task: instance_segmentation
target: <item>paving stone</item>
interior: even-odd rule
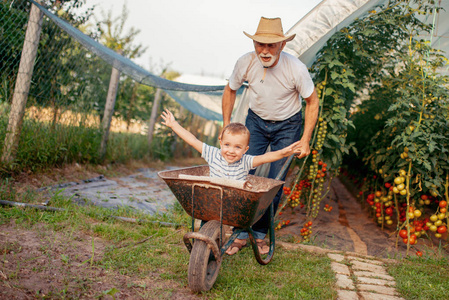
[[[405,299],[400,297],[382,294],[373,293],[367,292],[360,292],[360,297],[361,295],[364,300],[405,300]]]
[[[349,276],[350,275],[350,271],[348,266],[340,263],[335,262],[331,262],[331,267],[334,272],[338,274],[341,274]]]
[[[354,260],[356,260],[362,262],[374,264],[379,265],[384,265],[385,263],[383,261],[367,259],[359,257],[351,256],[347,256],[346,258],[351,261]]]
[[[362,262],[356,261],[358,260],[354,260],[353,259],[351,268],[355,270],[361,270],[373,272],[381,274],[387,274],[385,269],[381,266],[373,264],[370,264]]]
[[[380,279],[365,277],[357,277],[357,284],[371,284],[389,286],[394,286],[396,285],[395,281]]]
[[[344,289],[351,289],[351,290],[355,289],[352,279],[349,276],[341,274],[336,274],[337,283],[336,283],[339,288]]]
[[[339,254],[330,253],[329,252],[328,257],[331,259],[335,261],[340,262],[344,260],[345,258],[344,256]]]
[[[337,300],[358,300],[359,298],[356,292],[355,291],[341,290],[337,290],[338,296]]]
[[[358,277],[372,277],[379,278],[391,281],[394,281],[394,278],[389,275],[376,273],[367,271],[358,271],[354,270],[353,274]]]
[[[395,296],[397,295],[395,288],[383,286],[367,284],[358,284],[357,287],[360,291],[366,291],[373,292],[386,295]]]

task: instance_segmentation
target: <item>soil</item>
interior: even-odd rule
[[[390,226],[381,227],[370,214],[369,207],[364,207],[355,194],[355,185],[346,177],[332,179],[329,192],[320,204],[321,209],[317,217],[313,222],[311,244],[325,249],[349,252],[381,258],[399,259],[407,256],[407,245],[403,243],[401,238],[397,239],[396,223]],[[292,208],[286,205],[279,217],[280,220],[285,222],[290,221],[288,225],[277,231],[277,239],[286,240],[302,242],[300,231],[307,220],[305,209],[300,207]],[[410,247],[408,254],[413,256],[418,250],[429,256],[436,257],[444,256],[449,257],[448,249],[439,246],[440,241],[447,241],[447,232],[440,240],[432,237],[428,239],[420,238],[419,243]],[[326,211],[322,208],[326,205],[332,207],[332,211]],[[286,181],[288,186],[292,178],[291,174]],[[325,185],[324,190],[328,189]]]
[[[110,242],[78,232],[72,232],[70,240],[63,233],[50,230],[42,223],[29,230],[17,227],[12,219],[9,223],[0,225],[0,299],[34,299],[38,298],[55,299],[65,298],[66,289],[70,289],[70,298],[83,299],[99,298],[104,299],[201,299],[205,298],[191,292],[189,288],[174,281],[163,279],[157,272],[144,278],[123,275],[115,271],[92,267],[86,268],[86,264],[101,260],[105,249],[110,246]],[[311,243],[325,249],[351,252],[385,258],[397,258],[405,256],[406,248],[401,241],[396,248],[396,237],[394,230],[377,226],[366,210],[349,191],[339,178],[332,180],[330,191],[320,205],[328,204],[334,208],[329,212],[321,210],[314,222]],[[95,167],[72,165],[38,174],[25,173],[15,177],[14,184],[19,194],[29,189],[39,189],[47,186],[97,177],[103,175],[109,179],[120,182],[120,178],[134,174],[138,168],[144,167],[162,170],[167,166],[160,163],[144,166],[137,164]],[[287,206],[278,218],[291,222],[276,232],[278,241],[296,243],[301,240],[300,231],[306,219],[305,209],[292,209]],[[442,255],[435,243],[427,241],[411,250],[421,249],[428,255]],[[200,159],[176,161],[175,164],[181,167],[205,163]],[[94,238],[95,249],[92,254],[92,238]],[[293,179],[289,175],[287,183]],[[112,297],[116,289],[120,291]],[[42,201],[46,197],[42,193]]]

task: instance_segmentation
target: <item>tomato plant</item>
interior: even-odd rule
[[[384,7],[379,7],[333,35],[319,52],[316,60],[310,69],[314,76],[320,103],[319,119],[311,141],[312,154],[303,161],[293,186],[307,180],[308,187],[302,190],[299,202],[307,209],[306,218],[314,219],[321,207],[320,203],[327,191],[323,189],[325,179],[331,184],[332,178],[339,175],[341,166],[345,166],[344,172],[353,172],[352,180],[371,209],[374,220],[380,225],[407,231],[401,237],[408,247],[418,242],[423,235],[432,234],[438,238],[443,236],[448,222],[447,208],[449,179],[449,77],[439,72],[447,63],[447,59],[427,42],[415,38],[422,33],[431,31],[431,26],[420,21],[414,12],[430,16],[439,10],[434,1],[419,1],[411,8],[408,1],[396,1],[392,0]],[[288,195],[293,196],[293,190]]]

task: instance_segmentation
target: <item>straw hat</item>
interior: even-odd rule
[[[256,33],[253,35],[247,34],[249,33],[244,32],[245,35],[257,42],[267,44],[272,43],[276,43],[284,41],[289,42],[297,35],[295,34],[288,36],[284,35],[282,26],[280,18],[269,18],[261,17]]]

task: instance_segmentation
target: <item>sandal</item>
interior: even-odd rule
[[[270,249],[266,242],[264,241],[266,240],[259,240],[261,241],[256,241],[257,245],[259,249],[259,253],[262,255],[268,254],[270,250]],[[264,247],[268,247],[268,249],[265,253],[263,250]]]
[[[231,254],[228,254],[226,250],[226,254],[230,255],[231,256],[239,252],[242,248],[247,246],[247,243],[243,244],[243,243],[234,242],[229,246],[228,250],[230,250],[234,248],[238,248],[238,249],[235,253]]]

